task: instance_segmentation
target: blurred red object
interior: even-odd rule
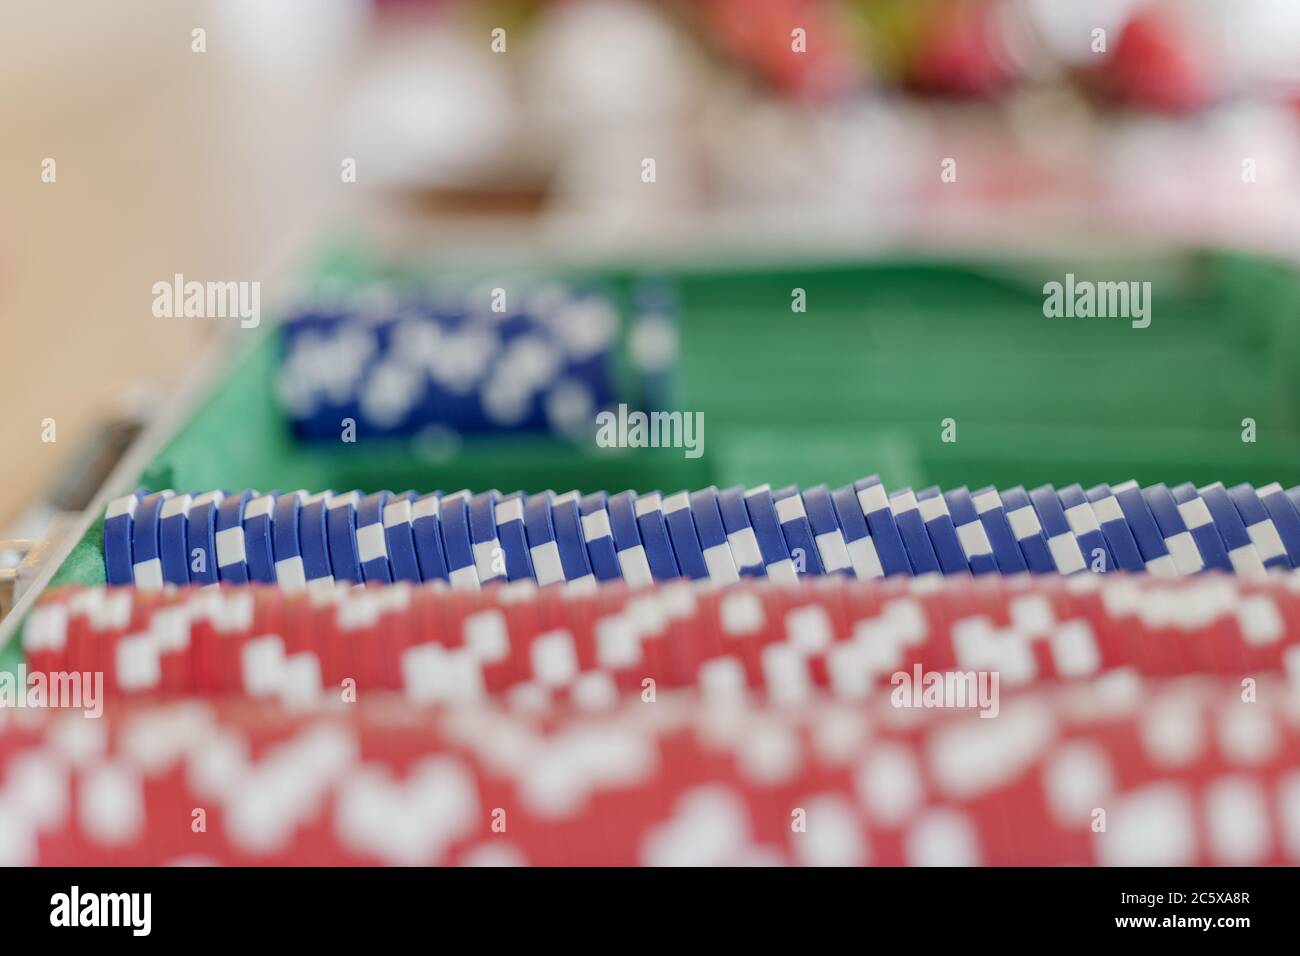
[[[1220,98],[1222,91],[1222,65],[1213,44],[1171,7],[1158,5],[1139,12],[1123,28],[1111,56],[1101,68],[1100,87],[1105,94],[1119,101],[1150,110],[1183,114],[1203,110]]]
[[[840,17],[839,4],[820,0],[710,0],[705,6],[706,22],[715,42],[729,55],[735,57],[779,92],[817,98],[831,97],[861,88],[866,76],[861,51],[854,49],[849,27]]]
[[[979,98],[992,98],[1018,82],[1019,73],[1007,48],[999,17],[999,3],[980,0],[974,3],[964,2],[946,4],[930,16],[916,39],[916,45],[905,79],[908,86],[918,92]]]

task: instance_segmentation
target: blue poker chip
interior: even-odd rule
[[[1005,575],[1024,573],[1028,571],[1029,567],[1011,526],[1002,498],[994,486],[988,486],[971,493],[971,499],[986,535],[999,571]]]
[[[1278,528],[1253,487],[1243,482],[1227,492],[1242,519],[1249,537],[1265,567],[1269,569],[1290,569],[1292,565],[1284,542]]]
[[[500,545],[495,514],[495,507],[500,494],[495,490],[477,493],[469,500],[468,510],[471,544],[475,560],[476,573],[481,583],[507,580],[507,576],[503,550]]]
[[[970,570],[945,498],[936,485],[916,493],[917,505],[939,563],[940,569],[944,575],[969,574]]]
[[[195,497],[191,505],[186,524],[186,528],[190,583],[204,585],[217,583],[219,579],[217,556],[217,515],[225,497],[224,492],[218,490],[204,493]]]
[[[353,491],[327,499],[327,526],[330,556],[334,579],[338,582],[361,584],[363,580],[358,554],[356,531],[356,509],[361,499],[360,492]]]
[[[104,552],[107,584],[112,585],[131,585],[134,581],[132,546],[134,520],[143,492],[134,492],[112,500],[106,508],[104,524]]]
[[[591,493],[582,497],[579,503],[580,521],[588,557],[595,578],[600,582],[622,580],[622,574],[614,541],[605,491]]]
[[[1071,528],[1055,491],[1050,485],[1043,485],[1029,491],[1029,498],[1038,516],[1056,571],[1064,576],[1082,572],[1088,568],[1088,563]]]
[[[730,487],[719,492],[717,498],[721,516],[738,573],[743,577],[761,577],[766,575],[763,559],[744,499],[744,490],[739,487]]]
[[[656,581],[674,580],[682,576],[672,549],[662,509],[662,498],[657,491],[636,498],[635,507],[638,529],[652,575]]]
[[[919,573],[914,571],[900,533],[885,489],[878,476],[873,475],[854,481],[854,488],[861,511],[865,518],[874,548],[886,576]],[[841,510],[841,519],[845,514]]]
[[[831,499],[844,539],[854,576],[859,579],[868,580],[884,576],[884,571],[867,523],[857,492],[853,486],[844,486],[831,493]]]
[[[190,582],[189,571],[189,557],[187,539],[189,513],[194,499],[192,494],[176,494],[165,501],[160,513],[159,528],[159,550],[164,583],[183,587]]]
[[[447,563],[449,580],[453,587],[475,591],[480,585],[475,565],[469,526],[468,510],[469,492],[462,490],[442,498],[440,506],[440,518],[444,552]]]
[[[1127,572],[1144,572],[1148,568],[1119,501],[1109,485],[1103,483],[1088,490],[1086,494],[1118,569]]]
[[[1142,495],[1155,521],[1179,574],[1184,576],[1197,573],[1205,568],[1206,562],[1194,537],[1187,526],[1177,501],[1167,487],[1161,482],[1142,489]]]
[[[891,513],[914,574],[918,576],[931,573],[940,573],[940,566],[929,537],[914,494],[911,489],[904,487],[890,494],[888,498]]]
[[[994,573],[999,570],[993,547],[970,492],[963,486],[944,493],[944,497],[958,541],[970,572],[976,575]],[[1006,538],[1014,547],[1014,541],[1007,526]]]
[[[412,534],[422,581],[449,580],[449,576],[442,539],[440,510],[441,492],[435,492],[418,498],[412,507]]]
[[[786,582],[797,582],[798,576],[780,526],[769,484],[764,484],[748,490],[745,495],[746,506],[763,561],[767,577]]]
[[[393,579],[383,520],[384,510],[392,493],[386,491],[379,491],[363,497],[357,505],[356,520],[357,554],[364,582],[392,583]]]
[[[544,491],[527,497],[524,502],[524,525],[536,581],[539,586],[553,585],[565,581],[564,569],[555,535],[551,506],[552,492]]]
[[[216,536],[216,554],[219,578],[222,582],[239,583],[248,583],[249,579],[243,522],[244,513],[248,502],[255,496],[252,490],[245,490],[225,497],[217,511]]]
[[[799,574],[822,576],[825,572],[799,488],[795,485],[789,485],[772,493],[778,521],[796,570]]]
[[[172,491],[161,491],[143,496],[134,512],[131,542],[131,556],[133,580],[136,587],[142,590],[160,590],[164,583],[160,553],[159,523],[162,507],[172,495]]]
[[[272,523],[277,494],[273,493],[258,495],[249,501],[245,508],[243,520],[246,558],[250,583],[276,583],[272,536]]]
[[[716,487],[711,486],[690,494],[690,509],[710,581],[718,585],[734,583],[739,580],[739,571],[730,546],[718,503]]]
[[[1163,577],[1176,577],[1185,573],[1180,569],[1152,512],[1151,508],[1136,481],[1130,479],[1111,488],[1136,543],[1148,572]],[[1199,556],[1188,534],[1186,539],[1196,557],[1195,568],[1200,569]]]
[[[1233,566],[1221,534],[1206,503],[1192,483],[1185,482],[1170,490],[1183,521],[1195,542],[1207,569],[1233,572]]]
[[[517,491],[500,499],[495,505],[494,512],[498,539],[504,553],[507,580],[512,582],[521,580],[534,581],[535,574],[527,541],[524,523],[524,494]]]
[[[1028,493],[1019,485],[1002,493],[1000,497],[1007,521],[1029,571],[1035,574],[1056,574],[1057,568],[1039,517]]]
[[[665,522],[678,568],[683,576],[691,579],[702,580],[710,577],[709,570],[692,516],[689,493],[684,491],[670,495],[664,499],[662,504]]]
[[[852,572],[852,562],[829,489],[824,483],[805,490],[802,494],[803,504],[824,572],[828,574],[848,574]],[[865,518],[862,525],[865,532]]]
[[[299,535],[302,563],[306,586],[310,588],[333,588],[334,578],[330,557],[327,524],[327,504],[332,494],[329,490],[305,497],[302,501],[299,514]]]
[[[613,539],[622,575],[630,588],[643,588],[653,583],[653,576],[642,540],[636,517],[636,497],[634,492],[625,491],[609,497],[607,502]]]
[[[1300,569],[1300,513],[1285,492],[1280,484],[1272,483],[1257,489],[1256,493],[1264,508],[1271,518],[1285,547],[1291,566]]]
[[[1236,505],[1221,482],[1216,482],[1198,490],[1200,497],[1204,501],[1225,544],[1234,573],[1252,577],[1265,577],[1266,570],[1262,557],[1257,550]]]
[[[576,490],[552,497],[551,503],[552,521],[555,530],[556,542],[565,579],[571,585],[578,588],[591,588],[595,586],[596,580],[590,564],[582,531],[578,497]]]
[[[275,578],[284,589],[292,591],[305,590],[307,577],[302,555],[301,528],[301,515],[302,503],[306,496],[305,491],[301,490],[281,495],[276,501],[272,517],[272,540]]]
[[[394,581],[404,581],[416,583],[422,581],[412,526],[412,503],[417,497],[415,492],[408,491],[390,497],[384,508],[383,515],[384,531],[390,565]]]
[[[1058,502],[1064,512],[1067,523],[1079,546],[1089,570],[1103,573],[1116,570],[1117,562],[1109,547],[1094,509],[1081,486],[1076,483],[1059,490],[1056,494]]]

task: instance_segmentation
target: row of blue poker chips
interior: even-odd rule
[[[441,580],[465,589],[496,581],[531,580],[543,586],[565,582],[581,588],[619,579],[636,588],[683,577],[726,584],[747,576],[792,581],[808,575],[844,574],[861,578],[933,574],[1145,572],[1173,577],[1211,569],[1257,577],[1275,568],[1300,568],[1300,488],[1207,485],[1110,485],[967,490],[887,490],[876,475],[839,488],[710,488],[688,493],[498,493],[289,493],[181,494],[139,491],[110,502],[105,518],[104,547],[107,583],[157,589],[167,585],[270,582],[294,589],[349,583]]]

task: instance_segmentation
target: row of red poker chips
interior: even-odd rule
[[[1245,676],[1280,670],[1300,673],[1300,591],[1286,578],[1252,581],[1228,574],[1167,581],[1150,575],[1032,579],[990,577],[956,584],[910,579],[870,582],[831,578],[795,587],[755,581],[719,591],[678,583],[638,592],[616,586],[585,593],[517,585],[468,593],[436,585],[341,588],[325,594],[290,593],[271,587],[179,589],[167,592],[96,588],[52,590],[32,614],[22,635],[30,673],[103,672],[108,695],[199,693],[273,697],[301,703],[377,689],[403,690],[414,703],[473,700],[504,693],[520,707],[541,707],[559,698],[589,709],[608,706],[625,693],[696,685],[712,697],[729,697],[760,689],[777,702],[800,702],[825,689],[838,698],[856,699],[890,684],[897,673],[957,671],[993,672],[1004,690],[1053,679],[1082,679],[1124,667],[1149,677],[1202,673]]]
[[[1016,694],[991,721],[962,710],[896,710],[882,700],[768,708],[710,703],[691,691],[662,694],[653,704],[632,700],[598,716],[560,707],[540,715],[494,706],[414,708],[388,696],[308,711],[249,701],[130,702],[98,720],[48,710],[0,711],[0,864],[94,865],[219,864],[573,864],[1188,865],[1300,863],[1300,694],[1276,679],[1260,680],[1257,698],[1244,699],[1238,683],[1204,678],[1142,679],[1116,673],[1100,680]]]

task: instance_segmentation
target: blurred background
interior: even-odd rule
[[[935,257],[1003,256],[1013,265],[1025,251],[1085,247],[1123,261],[1131,248],[1204,247],[1291,259],[1300,241],[1300,8],[1293,0],[791,0],[424,2],[413,0],[231,0],[175,3],[6,1],[0,9],[0,355],[5,391],[0,537],[38,536],[47,517],[95,489],[75,473],[134,434],[107,430],[110,420],[145,421],[176,401],[214,336],[242,334],[229,323],[154,318],[151,285],[169,277],[262,281],[265,313],[295,299],[308,265],[341,242],[376,259],[413,252],[423,262],[676,262],[705,255],[711,264],[861,261],[902,248]],[[892,307],[905,318],[911,286],[894,283]],[[653,189],[643,179],[644,158],[656,160]],[[57,422],[57,442],[41,441],[47,418]],[[957,159],[955,182],[940,177],[947,158]]]

